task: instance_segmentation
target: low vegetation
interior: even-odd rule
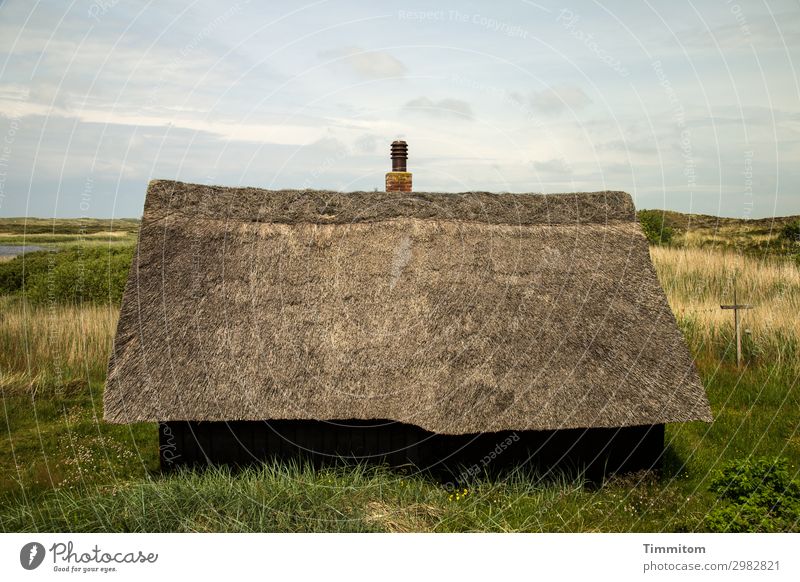
[[[59,252],[49,252],[45,251],[29,253],[0,264],[0,294],[13,297],[23,297],[30,305],[79,305],[84,303],[119,305],[132,259],[133,247],[80,247],[64,249]]]
[[[663,212],[655,210],[643,210],[638,212],[638,217],[644,233],[651,245],[671,244],[674,234],[674,229],[669,225]]]
[[[748,230],[738,223],[661,213],[673,236],[651,247],[652,258],[675,316],[689,344],[713,408],[715,422],[668,425],[666,459],[661,474],[649,472],[614,478],[597,488],[580,481],[520,474],[501,479],[477,479],[455,492],[427,476],[365,466],[316,471],[304,466],[267,465],[234,473],[221,469],[164,475],[158,472],[156,428],[152,425],[110,425],[102,422],[102,389],[117,318],[118,302],[136,238],[129,233],[116,242],[104,236],[101,245],[63,224],[60,232],[42,232],[40,236],[67,238],[50,244],[58,252],[30,254],[0,265],[0,396],[4,411],[0,438],[0,530],[15,531],[800,531],[797,496],[800,455],[800,363],[799,345],[800,282],[795,243],[781,229],[792,221],[754,222]],[[736,367],[732,313],[718,309],[720,304],[732,302],[734,280],[739,301],[754,305],[743,315],[745,366]],[[13,228],[0,224],[0,231],[17,235]],[[97,225],[98,233],[109,232],[107,225]]]
[[[97,219],[89,218],[67,219],[47,219],[28,217],[6,218],[0,219],[0,244],[10,244],[6,241],[12,237],[26,237],[26,244],[34,244],[35,237],[60,236],[58,240],[62,242],[66,239],[76,241],[89,236],[96,238],[125,237],[135,239],[138,232],[140,221],[136,219]]]
[[[792,244],[800,243],[800,220],[795,220],[785,224],[781,231],[781,238],[786,242]]]
[[[642,210],[637,213],[644,230],[652,244],[669,244],[676,247],[723,251],[757,258],[776,257],[788,258],[800,266],[800,243],[792,234],[796,225],[800,224],[800,217],[796,216],[759,219],[737,219],[655,210]],[[663,230],[669,233],[669,240],[659,240],[657,236]]]
[[[718,503],[706,516],[705,521],[709,529],[716,532],[779,532],[792,530],[800,521],[800,481],[791,478],[787,461],[783,459],[749,459],[742,462],[730,463],[723,467],[711,482],[710,490],[718,496]]]
[[[640,531],[661,531],[669,521],[694,522],[702,515],[702,505],[672,490],[665,490],[651,475],[643,474],[608,483],[600,490],[587,489],[580,481],[540,481],[534,476],[519,474],[500,480],[477,480],[454,493],[431,479],[376,467],[355,467],[320,470],[294,465],[266,465],[233,474],[226,468],[214,468],[201,472],[185,472],[167,478],[153,477],[82,492],[66,488],[56,490],[35,505],[14,504],[0,514],[2,528],[13,531],[126,531],[239,532],[262,531],[303,532],[329,531],[344,532],[453,532],[476,531],[508,532],[633,530]]]

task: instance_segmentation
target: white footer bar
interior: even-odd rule
[[[800,580],[800,534],[499,534],[139,534],[0,534],[0,578],[7,580],[153,580],[170,579],[186,581],[188,576],[229,582],[245,576],[266,580],[372,581],[450,579],[459,581],[517,579],[528,580],[575,579],[579,576],[619,581],[634,580]]]

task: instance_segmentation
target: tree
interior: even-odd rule
[[[663,211],[655,210],[640,210],[637,214],[644,233],[650,244],[669,244],[672,240],[675,231],[668,225]]]

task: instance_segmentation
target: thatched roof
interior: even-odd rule
[[[657,279],[629,195],[619,192],[549,195],[470,193],[460,194],[257,190],[154,181],[149,186],[137,251],[125,291],[105,395],[105,418],[112,422],[187,420],[323,419],[386,419],[413,424],[434,432],[454,434],[507,430],[624,426],[710,419],[709,405],[686,346]]]

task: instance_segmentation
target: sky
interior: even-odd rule
[[[140,217],[149,179],[281,189],[383,190],[391,140],[404,139],[409,143],[409,165],[416,191],[559,192],[625,190],[639,207],[747,218],[800,214],[800,1],[647,1],[369,2],[330,1],[300,2],[196,2],[100,0],[48,1],[10,0],[0,3],[0,216],[81,217]]]

